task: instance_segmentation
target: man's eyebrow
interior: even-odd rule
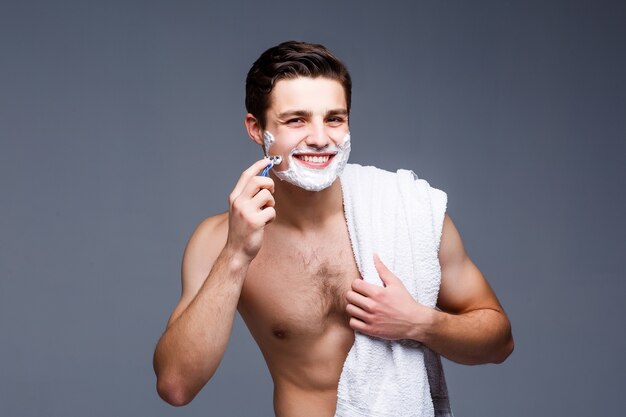
[[[303,117],[308,118],[312,117],[313,113],[309,111],[303,110],[289,110],[280,113],[276,116],[280,120],[284,120],[291,117]],[[326,112],[326,116],[344,116],[344,117],[348,116],[348,111],[344,108],[339,108],[337,109],[333,109]]]
[[[277,119],[283,120],[287,118],[297,116],[302,117],[306,117],[310,118],[312,116],[312,112],[303,110],[290,110],[288,111],[282,112],[277,115]]]
[[[329,110],[327,113],[327,115],[338,116],[348,116],[348,112],[346,109],[341,108],[337,109]]]

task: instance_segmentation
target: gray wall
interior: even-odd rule
[[[353,74],[352,161],[390,169],[409,168],[449,194],[449,207],[471,255],[496,290],[513,323],[517,349],[504,365],[469,367],[445,362],[456,416],[583,416],[620,414],[626,340],[623,328],[626,282],[624,265],[626,128],[625,75],[626,7],[624,2],[419,1],[391,2],[353,1],[281,2],[137,1],[1,1],[0,12],[0,416],[270,416],[272,384],[261,355],[241,321],[237,322],[222,368],[191,405],[177,410],[163,403],[155,393],[151,359],[153,348],[180,293],[179,264],[187,237],[204,217],[226,209],[226,197],[241,171],[260,154],[243,131],[243,81],[250,64],[266,47],[291,38],[324,43],[345,61]]]

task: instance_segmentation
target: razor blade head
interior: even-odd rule
[[[260,174],[261,176],[268,177],[269,175],[269,171],[272,167],[281,163],[282,161],[282,157],[278,156],[270,156],[269,158],[268,156],[269,162],[269,164],[264,168]]]
[[[279,165],[282,161],[282,157],[280,156],[270,156],[269,158],[271,161],[273,166],[274,165]]]

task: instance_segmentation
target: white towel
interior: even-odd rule
[[[400,278],[410,294],[420,303],[435,309],[440,283],[441,274],[438,252],[447,199],[445,192],[433,188],[410,171],[403,170],[393,173],[375,168],[348,164],[341,177],[345,215],[356,263],[365,282],[383,285],[374,266],[373,255],[378,254],[385,265]],[[439,356],[418,342],[410,340],[390,341],[372,337],[356,332],[354,344],[347,356],[339,382],[336,417],[410,417],[452,416],[449,405],[446,386]]]

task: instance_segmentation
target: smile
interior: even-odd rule
[[[327,166],[330,162],[334,156],[334,154],[324,154],[320,155],[306,154],[294,154],[293,156],[297,161],[303,165],[315,168],[323,168]]]

